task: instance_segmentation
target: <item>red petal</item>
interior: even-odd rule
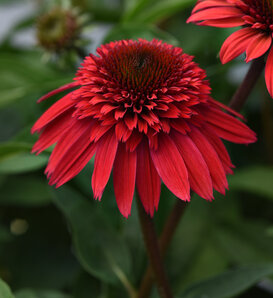
[[[189,136],[193,141],[199,150],[203,157],[207,165],[212,179],[213,187],[219,192],[223,194],[225,193],[225,189],[228,188],[225,172],[223,168],[222,164],[215,150],[204,135],[195,127],[192,127],[192,130]]]
[[[103,125],[98,121],[93,123],[92,128],[90,131],[90,141],[98,142],[97,141],[113,126],[107,125],[109,126]]]
[[[83,151],[90,143],[90,126],[88,121],[84,120],[77,120],[73,119],[67,130],[63,133],[61,137],[58,141],[51,155],[46,169],[46,173],[50,176],[55,169],[58,165],[65,155],[69,156],[68,151],[69,153],[71,146],[72,148],[77,147],[81,138],[83,143],[84,148],[80,148],[80,144],[79,147],[79,153]],[[70,156],[70,160],[76,157],[74,156]]]
[[[97,148],[95,159],[95,163],[94,170],[92,178],[92,187],[95,199],[101,199],[102,194],[107,183],[109,179],[117,149],[118,143],[114,132],[110,131],[107,135],[102,138],[98,143]]]
[[[248,45],[252,42],[253,38],[256,38],[258,31],[254,29],[248,28],[244,28],[242,29],[237,31],[230,35],[224,42],[220,51],[220,58],[222,63],[224,64],[230,61],[240,55],[245,51],[246,51]]]
[[[217,101],[212,98],[209,98],[210,101],[215,105],[225,110],[226,111],[227,111],[234,116],[235,116],[243,120],[243,121],[247,121],[246,120],[243,115],[242,115],[231,108],[222,103]]]
[[[136,171],[136,162],[137,158],[136,151],[132,152],[126,150],[125,144],[119,142],[119,144],[114,164],[113,171],[114,190],[117,203],[119,209],[122,215],[127,218],[130,215],[135,185]]]
[[[197,3],[192,11],[193,13],[199,10],[203,10],[208,8],[217,7],[226,7],[230,6],[231,7],[235,5],[233,3],[229,3],[226,1],[208,0],[206,1],[200,1]]]
[[[46,126],[43,130],[43,131],[38,140],[34,145],[32,151],[32,153],[37,152],[37,154],[41,153],[44,150],[50,146],[57,142],[57,141],[65,131],[69,128],[72,117],[72,115],[73,111],[69,110],[62,114]]]
[[[119,141],[123,141],[123,142],[127,141],[130,136],[132,133],[132,131],[128,129],[128,127],[124,124],[123,120],[121,120],[116,124],[115,129],[116,136]]]
[[[91,158],[94,154],[97,145],[95,143],[91,143],[89,139],[90,131],[89,127],[85,127],[80,129],[78,138],[74,138],[74,142],[70,140],[68,144],[67,149],[58,161],[55,168],[53,168],[52,176],[49,168],[53,166],[49,163],[46,171],[50,177],[50,185],[55,184],[56,182],[56,187],[60,186],[78,174],[83,168]]]
[[[190,189],[188,177],[188,173],[183,160],[175,144],[171,138],[167,135],[160,135],[158,138],[158,144],[157,149],[150,148],[151,155],[156,169],[159,175],[167,187],[178,197],[183,200],[188,201],[190,200]]]
[[[192,22],[199,22],[205,20],[219,20],[232,17],[238,17],[243,16],[243,15],[242,11],[235,7],[213,7],[215,8],[210,8],[203,10],[197,12],[193,14],[188,18],[187,23]]]
[[[273,47],[272,47],[267,58],[267,60],[265,70],[265,78],[268,91],[272,98],[273,96]]]
[[[129,130],[134,130],[132,129],[136,128],[138,120],[138,117],[136,113],[132,114],[134,115],[127,113],[124,119],[125,123],[127,126]]]
[[[173,131],[172,133],[172,137],[178,149],[182,156],[188,171],[190,184],[192,189],[200,196],[208,200],[213,199],[213,190],[212,183],[209,171],[207,165],[198,149],[191,139],[186,135]]]
[[[227,174],[231,174],[234,172],[230,169],[235,167],[232,163],[228,153],[222,141],[221,140],[210,127],[206,126],[201,128],[200,129],[200,130],[205,136],[212,145],[217,153],[223,165],[224,169]]]
[[[46,99],[55,95],[66,90],[76,87],[80,85],[78,82],[73,82],[62,86],[61,87],[54,90],[48,93],[39,99],[38,102],[39,103]]]
[[[229,28],[241,26],[245,24],[244,20],[240,17],[231,17],[229,18],[222,19],[216,20],[206,20],[199,23],[198,24],[198,25],[205,26],[209,26],[221,28]]]
[[[146,140],[138,146],[137,155],[137,163],[136,182],[138,193],[141,201],[147,213],[153,216],[155,208],[157,211],[160,196],[160,192],[161,182],[149,153],[149,147]]]
[[[58,187],[70,180],[78,174],[86,165],[90,160],[94,154],[96,150],[96,144],[91,142],[81,154],[73,163],[66,172],[62,175],[61,179],[58,179],[58,181],[56,185],[56,187]]]
[[[131,152],[135,150],[138,145],[141,141],[143,136],[144,135],[138,132],[139,131],[134,131],[131,135],[126,142],[126,150],[132,151]]]
[[[263,34],[257,34],[256,38],[251,42],[247,48],[246,53],[246,62],[248,62],[263,55],[269,48],[272,42],[272,38],[271,35],[261,33]]]
[[[240,121],[232,116],[227,114],[220,110],[213,108],[209,108],[205,113],[208,124],[212,124],[214,130],[218,136],[229,141],[237,143],[241,143],[246,144],[251,143],[256,141],[256,135],[250,128]]]
[[[72,93],[69,93],[55,103],[46,111],[44,113],[36,122],[33,126],[31,132],[34,133],[34,132],[39,131],[46,125],[60,115],[66,111],[76,103],[72,99]]]
[[[183,119],[179,119],[172,121],[171,124],[172,127],[183,134],[185,134],[190,131],[190,129],[185,120]]]

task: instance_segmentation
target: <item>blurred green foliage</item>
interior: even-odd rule
[[[51,149],[38,156],[31,155],[30,151],[37,137],[30,134],[30,129],[34,122],[57,97],[37,105],[36,100],[47,92],[71,81],[81,60],[79,56],[73,64],[57,63],[61,56],[45,62],[43,49],[35,45],[35,21],[40,14],[55,5],[69,5],[67,0],[5,1],[1,0],[0,6],[7,14],[27,3],[31,8],[26,16],[11,20],[13,24],[2,38],[0,46],[0,258],[0,298],[107,298],[132,297],[138,287],[147,263],[134,203],[131,216],[126,221],[118,212],[111,183],[107,185],[101,203],[92,199],[91,182],[92,162],[76,177],[66,185],[57,190],[48,186],[43,171]],[[262,78],[256,86],[243,111],[249,125],[258,133],[258,142],[248,147],[230,144],[226,144],[236,167],[234,176],[229,177],[230,190],[225,197],[215,193],[215,201],[208,203],[194,195],[177,230],[166,258],[166,266],[176,297],[186,298],[256,297],[271,297],[273,284],[269,278],[273,271],[273,239],[272,235],[273,203],[273,106]],[[185,22],[194,4],[194,0],[73,0],[72,4],[89,16],[89,23],[84,32],[86,38],[89,42],[82,51],[87,52],[100,43],[129,38],[160,39],[183,48],[185,52],[196,56],[195,60],[206,70],[212,86],[212,93],[215,99],[227,104],[246,71],[246,66],[241,57],[225,66],[221,65],[217,55],[224,40],[232,30],[196,26]],[[176,199],[163,185],[159,210],[155,216],[156,225],[159,233]],[[268,276],[269,288],[256,283]],[[27,43],[29,32],[34,42]],[[18,36],[26,42],[18,44]],[[154,288],[152,296],[159,297]]]

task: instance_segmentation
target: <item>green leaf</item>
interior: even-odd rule
[[[271,264],[257,265],[253,265],[248,267],[244,267],[232,270],[218,275],[214,277],[200,282],[192,286],[176,297],[183,298],[198,298],[202,297],[211,298],[222,298],[231,297],[240,293],[244,291],[254,285],[258,282],[265,277],[273,274],[273,263]]]
[[[48,65],[42,63],[40,54],[33,52],[21,52],[20,54],[14,53],[0,53],[0,66],[1,64],[0,75],[1,84],[0,91],[0,109],[28,95],[38,93],[43,93],[60,86],[72,80],[72,76],[63,73],[52,68]]]
[[[30,153],[31,149],[31,144],[26,143],[14,142],[10,142],[8,143],[4,143],[0,144],[0,174],[12,174],[33,171],[39,169],[47,163],[48,157],[46,154],[41,154],[37,156]]]
[[[10,241],[13,240],[13,236],[10,231],[10,229],[9,229],[5,226],[4,225],[0,224],[0,244],[2,244]]]
[[[0,200],[0,204],[8,205],[8,206],[12,205],[19,206],[43,206],[49,204],[51,201],[52,194],[50,188],[47,183],[47,182],[41,179],[34,177],[19,177],[8,177],[1,187],[0,189],[1,195]]]
[[[273,179],[273,167],[267,167],[258,166],[246,168],[240,171],[236,171],[235,175],[231,176],[229,180],[230,189],[237,190],[241,190],[261,195],[273,200],[273,187],[272,183]]]
[[[215,245],[228,256],[229,260],[234,263],[243,265],[256,262],[273,262],[273,257],[272,253],[273,249],[273,240],[267,233],[268,223],[252,219],[251,221],[244,219],[239,219],[219,224],[215,223],[214,229],[212,231]]]
[[[178,45],[178,41],[170,34],[166,32],[159,29],[152,25],[138,24],[127,24],[125,25],[121,25],[115,26],[113,30],[109,32],[109,33],[104,40],[104,43],[107,43],[111,41],[127,39],[133,39],[138,40],[136,39],[142,38],[147,40],[151,40],[155,38],[169,43],[174,45]]]
[[[107,282],[115,284],[119,279],[126,283],[128,281],[126,277],[130,270],[130,259],[127,247],[120,236],[108,223],[104,215],[100,210],[98,205],[94,206],[95,202],[89,201],[67,187],[57,190],[57,195],[54,201],[65,215],[72,228],[72,235],[74,242],[76,253],[79,261],[86,270],[94,276]]]
[[[24,289],[19,291],[15,294],[15,298],[71,298],[71,297],[67,295],[60,292],[55,291],[51,290],[43,290],[45,291],[40,290]]]
[[[12,294],[10,289],[8,285],[2,280],[0,278],[0,297],[3,298],[14,298],[13,294]]]
[[[191,258],[191,264],[187,272],[184,272],[182,279],[179,284],[180,288],[182,289],[191,284],[198,281],[215,275],[227,269],[228,260],[223,254],[215,245],[211,237],[207,236],[205,241],[199,245],[199,252],[194,255],[196,256]]]
[[[157,1],[153,0],[146,1],[142,0],[137,2],[134,7],[133,5],[125,14],[123,18],[123,22],[132,22],[132,21],[140,23],[150,23],[157,22],[170,16],[177,13],[177,12],[186,8],[194,4],[195,0],[161,0]]]

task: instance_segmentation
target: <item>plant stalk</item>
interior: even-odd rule
[[[157,286],[159,294],[161,298],[171,298],[173,297],[169,283],[163,265],[159,247],[156,233],[153,220],[149,215],[147,215],[138,197],[137,201],[139,218],[141,226],[143,236],[146,248],[150,263],[151,269],[153,273]],[[138,298],[143,298],[146,296],[140,296],[143,294],[139,292]]]
[[[159,240],[159,247],[161,254],[162,258],[164,256],[167,249],[170,243],[176,229],[184,212],[187,205],[187,203],[178,199],[176,202],[167,219]],[[149,265],[142,279],[141,284],[139,291],[138,298],[142,298],[149,297],[153,284],[153,271],[151,265]]]
[[[240,111],[243,107],[250,93],[255,85],[263,70],[265,65],[264,56],[263,56],[253,60],[247,73],[243,81],[236,91],[231,100],[228,106],[236,111]]]

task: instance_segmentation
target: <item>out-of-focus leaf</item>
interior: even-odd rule
[[[130,259],[128,249],[120,236],[112,227],[108,225],[107,220],[98,211],[98,206],[95,207],[91,201],[89,201],[67,187],[63,187],[57,191],[57,195],[54,201],[56,204],[64,213],[72,227],[72,235],[77,255],[80,262],[87,271],[96,277],[110,283],[116,283],[119,279],[124,281],[130,270]]]
[[[106,22],[112,21],[115,22],[119,21],[122,11],[122,6],[121,8],[122,1],[120,0],[93,0],[91,1],[85,1],[85,3],[87,7],[90,11],[95,20]],[[76,1],[80,1],[78,0],[73,0]]]
[[[125,14],[123,18],[123,22],[129,22],[133,21],[141,23],[150,23],[157,22],[170,16],[176,13],[180,10],[184,9],[194,4],[195,0],[167,0],[169,1],[163,0],[142,0],[135,3],[136,4],[130,8]]]
[[[9,229],[5,226],[1,224],[0,227],[0,243],[3,243],[11,241],[13,239],[13,235],[11,234]]]
[[[11,142],[5,143],[0,144],[0,174],[12,174],[32,171],[36,170],[44,166],[48,160],[48,156],[45,154],[41,154],[37,156],[30,153],[31,148],[31,144],[25,143],[20,143]]]
[[[58,71],[53,69],[49,66],[41,62],[41,57],[35,52],[27,53],[14,54],[0,53],[0,63],[1,67],[0,72],[0,79],[1,83],[0,92],[0,108],[4,107],[9,104],[19,99],[35,92],[42,93],[55,88],[72,80],[71,76]]]
[[[259,262],[273,262],[273,240],[266,232],[268,224],[257,220],[249,222],[245,219],[238,219],[233,222],[230,221],[220,225],[216,226],[212,231],[215,245],[224,253],[228,256],[229,260],[233,262],[233,263],[245,265],[250,263]]]
[[[134,16],[136,15],[148,6],[150,2],[153,2],[153,0],[125,0],[125,12],[122,19],[124,22],[133,20]]]
[[[3,298],[14,298],[13,294],[12,294],[10,289],[8,285],[2,280],[0,278],[0,297]]]
[[[112,41],[126,39],[133,39],[138,40],[136,39],[142,38],[147,40],[151,40],[155,38],[169,43],[174,45],[178,45],[178,41],[170,34],[166,32],[159,29],[152,25],[148,25],[142,24],[143,25],[135,24],[128,24],[124,25],[121,25],[117,26],[111,31],[109,33],[104,40],[105,43]]]
[[[102,282],[97,279],[96,279],[86,272],[84,270],[78,277],[74,287],[73,292],[72,294],[73,298],[85,298],[90,296],[90,293],[92,293],[93,297],[102,297]]]
[[[51,194],[50,188],[47,183],[47,182],[41,179],[33,177],[19,177],[9,177],[3,184],[0,189],[1,196],[0,199],[0,204],[8,205],[25,206],[42,206],[47,204],[51,202],[52,192]]]
[[[273,226],[271,226],[266,230],[266,234],[271,237],[273,237]]]
[[[203,281],[191,286],[182,293],[176,296],[182,298],[198,298],[202,297],[211,298],[224,298],[231,297],[240,293],[254,285],[258,282],[265,277],[273,274],[273,262],[272,264],[254,265],[247,267],[235,269],[221,274],[207,280]]]
[[[60,290],[72,284],[79,273],[81,268],[75,257],[73,255],[71,249],[71,242],[67,228],[59,211],[52,204],[41,208],[13,208],[11,207],[5,208],[1,205],[2,215],[5,211],[5,216],[11,231],[14,235],[12,240],[0,245],[1,275],[6,276],[10,282],[10,286],[15,289],[51,289]]]
[[[170,246],[167,261],[168,262],[169,274],[173,283],[173,287],[178,289],[190,280],[185,280],[187,276],[192,274],[191,271],[195,263],[200,258],[203,251],[204,239],[208,238],[209,231],[211,222],[210,223],[209,205],[198,198],[194,197],[187,207],[180,223],[177,229]],[[200,277],[204,276],[205,269],[200,273]],[[165,200],[171,199],[167,197]],[[183,272],[183,275],[180,273]]]
[[[15,294],[15,298],[71,298],[71,296],[69,296],[60,292],[55,291],[51,290],[41,290],[23,289],[25,290],[21,290],[16,293]]]
[[[199,247],[199,253],[195,253],[195,257],[191,258],[192,263],[188,270],[186,274],[183,274],[182,279],[182,284],[184,289],[185,286],[210,277],[220,273],[227,269],[228,262],[228,258],[216,247],[211,237],[207,237],[206,241],[203,241]],[[180,286],[182,289],[181,285]]]
[[[273,200],[273,167],[260,167],[255,167],[246,168],[240,171],[236,171],[235,175],[231,176],[229,180],[230,189],[236,190],[241,190],[262,195],[269,198]]]

